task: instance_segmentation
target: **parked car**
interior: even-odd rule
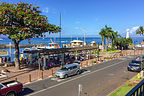
[[[128,65],[127,67],[128,71],[141,71],[141,63],[142,65],[142,70],[144,68],[143,63],[144,62],[140,63],[142,62],[137,60],[132,60]]]
[[[18,93],[22,92],[23,87],[22,83],[18,82],[19,81],[11,80],[13,81],[5,82],[0,84],[0,96],[17,96]]]
[[[78,64],[76,63],[72,63],[74,64],[68,64],[63,66],[60,70],[56,71],[55,76],[59,78],[68,78],[66,77],[73,75],[81,73],[80,72],[80,68]]]
[[[72,63],[76,63],[79,64],[83,61],[76,60]]]

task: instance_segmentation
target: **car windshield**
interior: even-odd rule
[[[66,71],[69,69],[66,67],[62,67],[61,70]]]
[[[131,64],[132,63],[141,64],[141,61],[138,61],[132,60]]]

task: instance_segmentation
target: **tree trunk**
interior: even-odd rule
[[[106,47],[106,51],[108,51],[108,38],[107,36]]]
[[[19,54],[19,42],[18,41],[14,41],[15,47],[15,68],[19,70],[20,69],[20,65]]]
[[[104,42],[105,44],[104,40],[102,41],[103,43],[102,42],[103,49],[104,51],[105,47],[104,44],[105,46]]]

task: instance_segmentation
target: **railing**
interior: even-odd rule
[[[142,81],[135,86],[132,90],[128,92],[125,96],[144,96],[144,78]]]

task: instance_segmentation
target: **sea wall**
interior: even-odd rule
[[[43,46],[45,44],[26,44],[24,45],[19,45],[20,48],[23,48],[36,46]],[[0,44],[0,49],[6,49],[10,48],[10,45],[8,44]],[[15,48],[15,46],[13,45],[11,45],[11,48]]]

